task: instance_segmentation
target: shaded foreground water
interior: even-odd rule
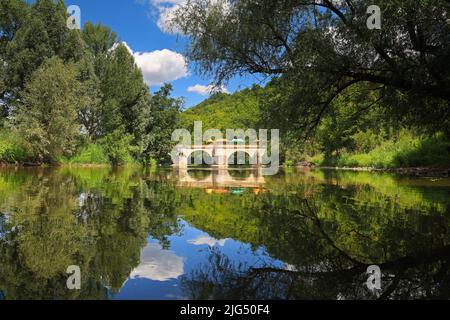
[[[0,169],[0,299],[376,299],[450,298],[450,180],[411,179],[379,174],[325,171],[300,172],[295,170],[264,178],[256,171],[234,170],[160,171],[63,168],[59,169]],[[382,269],[382,290],[377,297],[366,288],[366,267],[375,264]],[[66,269],[71,265],[78,265],[81,270],[81,290],[68,290]]]

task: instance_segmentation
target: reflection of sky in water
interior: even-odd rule
[[[191,244],[193,244],[199,246],[203,245],[207,245],[211,247],[215,247],[217,245],[223,247],[228,239],[224,239],[218,240],[208,236],[201,235],[195,239],[194,239],[187,241]]]
[[[6,227],[5,227],[8,222],[9,224],[9,215],[0,213],[0,238],[4,238],[8,233],[8,231],[6,231]]]
[[[141,264],[131,273],[130,277],[131,279],[142,278],[158,281],[167,281],[171,279],[175,279],[184,274],[184,265],[183,258],[177,256],[171,252],[164,250],[160,245],[150,243],[142,250],[141,257]]]
[[[208,264],[209,248],[214,247],[234,262],[244,263],[251,267],[270,265],[281,268],[285,266],[282,262],[271,259],[262,248],[253,251],[250,245],[227,239],[218,240],[199,230],[194,228],[185,222],[181,221],[183,233],[179,236],[174,236],[169,238],[171,245],[169,250],[165,250],[154,240],[150,236],[147,246],[141,251],[141,261],[139,266],[133,270],[130,276],[118,294],[113,297],[117,299],[186,299],[179,284],[180,277],[188,274],[203,265]]]

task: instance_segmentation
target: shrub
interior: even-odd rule
[[[34,159],[34,155],[25,146],[23,139],[16,134],[11,132],[0,131],[0,162],[12,164],[17,163],[32,162]]]
[[[125,134],[122,130],[116,130],[104,138],[100,142],[105,153],[110,163],[114,166],[120,166],[129,163],[133,163],[132,153],[136,151],[136,147],[132,147],[133,136],[129,134]]]
[[[100,145],[96,144],[90,144],[85,147],[73,157],[62,162],[72,164],[108,164],[109,160],[103,149]]]

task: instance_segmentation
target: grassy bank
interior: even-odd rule
[[[83,148],[77,153],[73,157],[63,158],[61,162],[64,165],[108,165],[109,161],[107,156],[102,147],[96,144],[90,144]]]
[[[63,157],[59,160],[59,164],[63,165],[86,166],[107,166],[112,164],[119,165],[130,165],[136,163],[131,154],[131,148],[126,145],[125,146],[111,143],[106,147],[100,144],[86,144],[78,149],[72,156]],[[9,165],[37,165],[42,164],[36,159],[38,158],[30,149],[29,144],[19,135],[12,131],[2,129],[0,132],[0,164]]]
[[[323,154],[319,154],[309,159],[310,162],[317,166],[354,167],[386,169],[417,167],[444,166],[450,166],[450,143],[441,135],[426,138],[414,137],[409,134],[405,134],[394,140],[387,140],[382,142],[367,153],[363,153],[343,151],[327,158]]]

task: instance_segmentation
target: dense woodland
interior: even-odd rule
[[[171,97],[171,85],[166,85],[152,96],[131,54],[111,30],[105,26],[86,23],[82,30],[71,30],[66,27],[67,11],[63,1],[39,0],[32,4],[19,0],[0,0],[0,161],[10,163],[57,164],[66,162],[77,163],[109,163],[116,165],[134,162],[148,163],[152,159],[162,162],[168,161],[169,146],[160,141],[170,141],[182,102]]]
[[[281,130],[283,164],[294,165],[304,161],[321,165],[377,167],[442,166],[450,163],[450,45],[449,3],[445,1],[378,1],[383,13],[383,30],[369,30],[366,25],[368,1],[320,2],[293,0],[274,1],[238,0],[229,3],[206,0],[188,1],[175,13],[172,23],[189,41],[185,54],[200,74],[212,78],[219,88],[235,75],[256,74],[267,79],[265,87],[257,85],[231,95],[219,92],[191,109],[183,111],[183,100],[172,97],[169,83],[152,95],[129,51],[108,27],[86,23],[82,30],[68,30],[66,8],[64,1],[39,0],[31,4],[21,0],[0,0],[0,163],[21,164],[104,164],[151,163],[170,164],[171,134],[176,127],[192,128],[194,121],[203,120],[205,128],[276,128]]]

